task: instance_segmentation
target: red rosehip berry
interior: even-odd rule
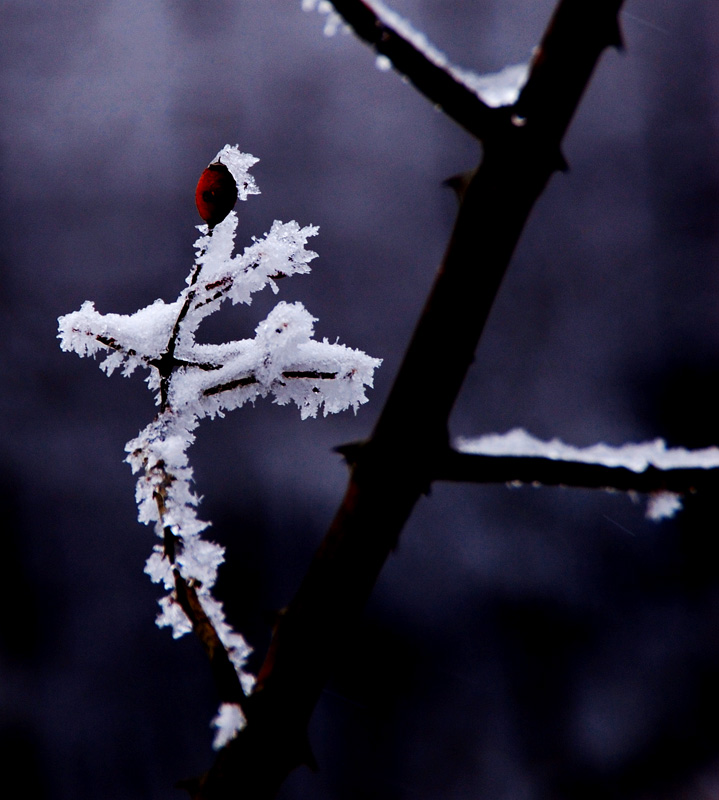
[[[209,165],[203,172],[197,185],[195,197],[197,208],[200,216],[208,225],[210,230],[227,217],[237,201],[238,193],[235,181],[231,173],[224,164],[218,162]]]

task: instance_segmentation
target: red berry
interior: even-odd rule
[[[227,167],[223,164],[218,162],[209,165],[203,172],[197,185],[195,198],[198,211],[201,217],[211,229],[224,220],[233,208],[237,200],[238,194],[236,183]]]

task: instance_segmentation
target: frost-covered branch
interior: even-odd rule
[[[602,489],[650,494],[648,516],[657,519],[661,508],[673,513],[681,507],[680,496],[704,489],[715,489],[719,484],[719,448],[713,447],[696,450],[669,448],[661,439],[639,444],[627,444],[617,447],[601,444],[580,448],[565,444],[557,439],[545,442],[520,429],[516,429],[506,434],[491,434],[480,437],[458,439],[455,450],[449,450],[437,463],[436,479],[443,480],[488,483],[527,484]]]
[[[325,0],[302,0],[302,6],[307,10],[319,9],[330,15],[325,31],[332,32],[338,27],[338,19],[332,17],[331,6],[357,36],[371,46],[378,55],[378,67],[385,68],[392,66],[409,81],[436,106],[477,138],[484,139],[494,129],[495,121],[491,106],[511,104],[516,96],[516,90],[526,77],[526,67],[520,66],[513,68],[492,80],[452,65],[447,57],[429,42],[426,36],[413,28],[410,23],[378,0],[332,0],[331,4]]]
[[[161,600],[157,625],[170,627],[175,639],[193,630],[201,641],[210,660],[221,700],[214,747],[223,748],[246,722],[247,698],[255,680],[244,668],[251,648],[226,620],[222,604],[211,594],[225,550],[202,536],[208,525],[195,514],[199,499],[192,489],[193,473],[186,453],[202,418],[213,417],[270,394],[280,406],[292,402],[299,407],[302,418],[354,409],[366,401],[365,389],[372,385],[374,371],[381,361],[344,345],[313,339],[315,320],[300,303],[280,302],[257,327],[254,338],[212,346],[195,341],[201,321],[219,309],[225,300],[250,305],[253,294],[267,286],[277,293],[277,278],[309,272],[309,263],[317,255],[306,247],[308,238],[317,234],[317,227],[275,221],[269,232],[234,256],[237,215],[230,210],[238,196],[243,200],[259,191],[248,171],[258,159],[228,145],[219,153],[198,184],[198,209],[209,224],[201,226],[195,262],[178,298],[170,304],[160,300],[130,315],[102,314],[88,300],[79,310],[58,319],[61,348],[85,356],[105,356],[100,366],[109,376],[119,367],[127,377],[139,367],[146,369],[148,386],[155,394],[160,413],[126,448],[133,472],[139,474],[135,493],[141,522],[153,525],[159,540],[144,570],[169,593]]]
[[[710,470],[719,467],[719,447],[711,447],[695,450],[689,450],[681,447],[671,448],[661,439],[640,443],[632,443],[616,446],[601,443],[585,447],[578,447],[567,444],[558,439],[546,441],[537,438],[522,429],[516,428],[505,434],[489,434],[477,437],[460,437],[456,443],[457,452],[490,456],[537,457],[558,462],[579,463],[610,468],[622,468],[635,474],[641,474],[652,468],[666,472],[685,469]]]
[[[290,770],[308,761],[307,724],[341,646],[356,624],[379,574],[417,500],[430,486],[436,461],[448,450],[448,420],[512,254],[534,204],[553,172],[561,166],[560,143],[602,50],[616,42],[616,19],[622,0],[561,0],[546,34],[521,97],[527,95],[526,117],[518,118],[512,109],[491,109],[376,16],[369,2],[335,2],[335,7],[359,34],[389,58],[388,45],[396,67],[446,110],[448,104],[421,83],[435,80],[468,107],[453,117],[483,136],[484,119],[496,126],[485,143],[483,159],[462,197],[458,218],[442,265],[381,415],[369,440],[358,450],[345,497],[295,597],[278,622],[270,648],[258,678],[247,728],[223,750],[194,791],[195,800],[215,800],[234,797],[235,787],[242,784],[248,798],[272,798]],[[428,387],[427,368],[442,365],[442,379]],[[549,120],[542,109],[556,116]]]

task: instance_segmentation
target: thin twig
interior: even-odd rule
[[[601,464],[524,456],[499,456],[465,453],[450,450],[436,462],[435,480],[481,483],[515,483],[651,493],[665,491],[686,494],[705,489],[719,487],[719,468],[687,468],[661,469],[651,466],[640,472],[623,467],[613,467]]]
[[[204,396],[211,396],[238,388],[248,386],[259,383],[258,379],[252,373],[248,375],[225,382],[208,388],[203,391]],[[336,379],[338,373],[310,371],[282,371],[282,377],[288,380],[302,379],[321,380],[331,380]]]
[[[218,633],[203,607],[197,591],[199,585],[184,578],[181,574],[177,561],[182,549],[182,541],[169,526],[164,526],[163,544],[165,555],[172,566],[176,600],[191,623],[193,632],[200,641],[210,662],[215,684],[222,702],[234,703],[246,712],[246,699],[238,674]],[[174,354],[184,321],[196,295],[196,290],[192,288],[187,292],[185,300],[176,318],[166,346],[160,358],[149,361],[150,365],[158,370],[161,380],[161,414],[169,410],[169,386],[173,371],[181,367],[194,366],[203,370],[212,370],[218,368],[211,364],[193,364],[176,358]],[[166,517],[168,491],[175,479],[173,475],[167,472],[163,461],[146,467],[161,474],[159,487],[154,494],[160,521],[163,525]],[[190,281],[191,286],[196,285],[202,269],[198,256]]]
[[[492,110],[472,91],[441,66],[428,59],[424,53],[390,25],[382,21],[368,4],[359,0],[333,0],[333,5],[358,37],[364,40],[379,54],[389,59],[397,71],[408,79],[431,102],[475,137],[481,139],[490,134],[495,122]]]
[[[163,543],[165,554],[171,564],[175,587],[175,595],[178,603],[191,623],[193,631],[202,644],[210,663],[216,688],[221,701],[236,704],[245,712],[246,706],[246,698],[238,675],[214,626],[203,608],[194,585],[182,576],[177,563],[177,559],[181,553],[182,543],[169,526],[164,526]],[[167,491],[174,481],[173,476],[165,472],[163,465],[156,465],[152,468],[163,475],[159,490],[155,491],[154,496],[161,522],[165,520],[166,510]]]

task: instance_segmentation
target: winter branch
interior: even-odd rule
[[[488,109],[462,89],[448,71],[438,67],[374,13],[379,3],[338,2],[334,5],[357,31],[433,100],[484,141],[484,157],[464,193],[450,243],[433,288],[372,436],[357,452],[345,497],[298,591],[278,623],[249,706],[247,727],[219,753],[214,766],[192,787],[195,800],[230,798],[241,783],[248,798],[272,798],[288,773],[301,763],[312,763],[306,739],[309,718],[349,632],[354,628],[380,571],[415,504],[436,476],[435,468],[448,449],[447,423],[503,276],[531,209],[554,171],[562,167],[561,141],[603,49],[617,44],[619,0],[562,0],[540,45],[528,79],[515,108]],[[425,389],[427,364],[442,364],[444,379],[430,392]]]
[[[250,646],[231,628],[211,591],[225,551],[201,536],[209,524],[198,519],[187,452],[199,422],[270,394],[278,404],[295,403],[303,418],[360,406],[379,361],[348,347],[314,339],[314,318],[298,303],[279,302],[250,339],[209,346],[195,341],[200,322],[227,301],[249,304],[253,293],[289,275],[306,273],[315,254],[304,247],[317,228],[275,221],[268,233],[234,256],[235,202],[259,191],[248,171],[257,159],[227,145],[206,169],[197,190],[198,210],[205,221],[186,286],[171,304],[159,300],[129,316],[99,313],[90,302],[59,320],[61,347],[84,356],[104,355],[101,368],[109,375],[119,367],[126,376],[142,366],[159,408],[156,418],[127,445],[128,461],[138,477],[136,493],[140,522],[153,523],[158,539],[145,571],[166,589],[157,623],[178,637],[193,630],[209,659],[221,702],[215,721],[217,758],[207,773],[183,784],[195,800],[270,800],[291,770],[302,764],[315,765],[306,733],[310,717],[334,665],[418,499],[436,480],[538,484],[610,489],[669,497],[649,510],[655,516],[674,512],[680,494],[716,487],[719,476],[719,448],[691,452],[660,443],[576,449],[557,441],[540,442],[522,431],[449,445],[448,422],[512,255],[534,205],[553,173],[566,167],[560,146],[603,50],[621,45],[618,18],[624,0],[561,0],[530,63],[487,77],[456,67],[408,23],[378,0],[334,0],[333,6],[352,30],[439,108],[483,143],[483,158],[461,189],[458,215],[438,274],[376,426],[367,441],[338,448],[351,468],[345,497],[292,602],[280,617],[257,680],[244,670]],[[443,379],[427,390],[427,370],[440,365]],[[316,8],[318,0],[303,0],[305,8]]]
[[[461,71],[452,68],[444,54],[429,44],[425,36],[415,30],[405,21],[382,3],[357,0],[333,0],[332,4],[338,13],[357,36],[371,46],[379,56],[388,60],[400,74],[405,77],[430,101],[474,136],[481,139],[492,130],[496,120],[490,108],[462,78]],[[316,3],[305,3],[305,7],[314,7]]]
[[[255,679],[244,670],[250,649],[243,637],[229,626],[221,604],[212,595],[218,568],[224,560],[224,549],[201,537],[208,524],[198,519],[195,510],[200,500],[191,490],[192,472],[186,454],[202,417],[213,417],[270,393],[278,404],[296,403],[303,418],[316,415],[321,407],[326,415],[366,403],[365,392],[380,361],[340,344],[313,340],[315,319],[298,303],[280,302],[256,328],[254,339],[211,345],[198,343],[194,337],[203,319],[218,310],[225,299],[249,305],[253,293],[269,285],[276,292],[275,278],[309,272],[309,262],[317,255],[305,248],[308,238],[318,233],[315,227],[275,221],[269,233],[249,246],[241,255],[233,256],[237,216],[231,209],[237,199],[259,192],[248,170],[258,160],[227,145],[203,174],[198,185],[198,210],[207,221],[196,244],[198,253],[183,290],[172,304],[160,300],[130,315],[100,314],[90,302],[58,320],[61,347],[83,356],[106,355],[100,367],[109,375],[119,366],[127,377],[139,366],[148,370],[147,382],[160,409],[156,418],[126,447],[132,471],[139,474],[136,491],[140,522],[153,523],[159,540],[145,566],[149,577],[169,592],[160,602],[159,626],[171,626],[175,639],[192,630],[199,638],[209,658],[221,703],[216,720],[215,748],[223,747],[246,722],[247,700]]]
[[[648,494],[660,492],[670,492],[682,495],[717,487],[719,483],[719,466],[711,468],[683,468],[663,469],[650,466],[640,473],[621,466],[612,467],[602,464],[593,464],[529,456],[501,456],[479,455],[449,450],[443,459],[438,462],[435,480],[458,482],[524,484],[610,490]]]

